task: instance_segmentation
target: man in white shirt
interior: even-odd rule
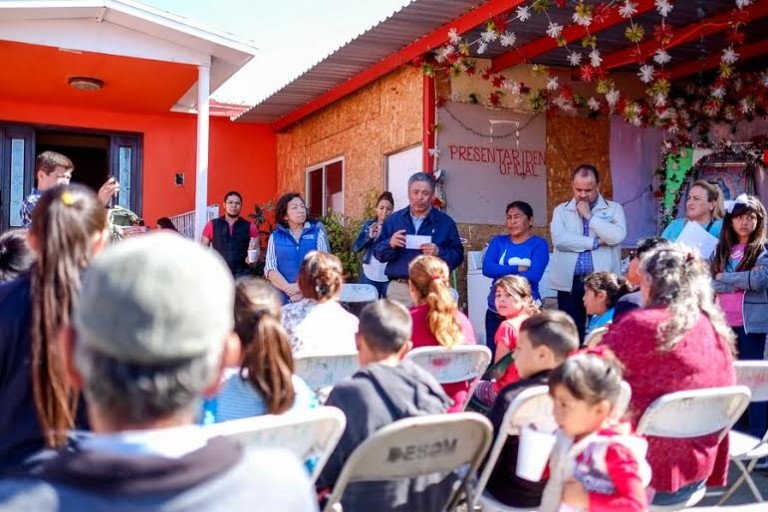
[[[573,198],[555,207],[550,228],[554,249],[553,257],[550,263],[550,287],[558,292],[558,308],[570,315],[576,323],[581,341],[583,341],[587,317],[583,302],[584,292],[583,279],[594,271],[607,271],[620,274],[620,245],[626,236],[626,223],[623,208],[619,203],[607,200],[599,193],[599,173],[595,166],[588,164],[581,164],[572,173]]]

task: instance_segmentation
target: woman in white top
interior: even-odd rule
[[[358,328],[358,319],[339,304],[339,299],[343,282],[343,271],[341,261],[333,254],[311,251],[304,259],[301,266],[297,283],[304,299],[284,306],[282,313],[282,323],[290,337],[291,348],[294,354],[335,354],[356,352],[355,336]]]
[[[360,283],[370,284],[375,287],[382,298],[386,296],[386,290],[389,280],[385,272],[386,263],[379,261],[372,253],[373,244],[378,241],[381,231],[381,226],[394,210],[394,200],[391,192],[385,191],[378,198],[376,204],[376,217],[365,221],[357,238],[352,247],[353,251],[358,252],[364,251],[361,270]]]
[[[240,367],[227,371],[219,393],[214,397],[204,401],[202,423],[208,424],[268,414],[280,414],[290,410],[312,408],[318,405],[317,397],[300,377],[294,374],[294,362],[287,334],[280,323],[280,298],[274,288],[265,280],[246,278],[237,281],[235,300],[235,330],[242,343],[242,357]]]

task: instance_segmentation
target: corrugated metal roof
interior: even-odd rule
[[[476,0],[413,0],[411,3],[340,48],[263,101],[239,117],[241,121],[272,122],[307,103],[408,45],[432,32],[483,3]],[[673,16],[668,17],[668,23],[677,29],[697,23],[709,17],[728,12],[734,8],[733,0],[694,1],[675,2]],[[515,32],[518,46],[542,37],[550,20],[565,25],[571,24],[570,9],[550,9],[548,16],[536,15],[524,23],[511,20],[506,30]],[[696,59],[702,55],[720,51],[726,44],[722,34],[715,34],[704,39],[686,44],[670,50],[674,64]],[[603,56],[630,46],[623,34],[627,25],[623,23],[599,32],[599,48]],[[559,67],[567,67],[568,48],[559,48],[534,58],[532,62]],[[768,17],[751,21],[746,30],[748,42],[761,38],[768,28]],[[637,17],[635,21],[646,29],[646,38],[651,37],[653,28],[659,21],[659,16],[654,10]],[[473,55],[482,58],[494,58],[510,50],[491,43],[483,55]],[[463,36],[470,41],[477,40],[484,29],[481,25]],[[569,45],[572,50],[585,52],[578,40]]]
[[[240,121],[261,122],[272,122],[370,67],[416,40],[433,31],[484,2],[476,0],[413,0],[413,1],[335,51],[247,112],[236,119]]]

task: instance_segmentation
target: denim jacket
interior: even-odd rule
[[[754,267],[748,271],[730,272],[723,272],[721,280],[712,279],[713,290],[717,293],[725,293],[741,290],[745,291],[742,308],[745,333],[768,333],[768,251],[764,250],[758,258]]]
[[[450,216],[432,207],[416,233],[410,213],[410,206],[393,213],[383,224],[380,236],[373,249],[373,253],[379,261],[387,263],[386,275],[391,279],[408,278],[408,264],[422,252],[417,249],[393,248],[389,245],[390,237],[399,230],[405,230],[406,235],[428,235],[439,248],[438,257],[444,260],[451,271],[456,269],[463,261],[463,247],[456,224]]]
[[[369,233],[370,227],[378,220],[374,218],[365,221],[357,238],[352,247],[352,251],[356,252],[364,251],[362,263],[370,263],[374,244],[380,238],[370,238]]]

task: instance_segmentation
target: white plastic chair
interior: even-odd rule
[[[718,433],[721,441],[748,406],[751,394],[749,388],[742,386],[725,387],[689,390],[670,393],[660,397],[651,404],[640,419],[636,431],[638,435],[681,439],[698,437]],[[651,511],[665,511],[680,510],[695,506],[706,495],[706,488],[702,488],[683,503],[666,506],[651,506]]]
[[[622,419],[628,409],[632,395],[632,391],[631,387],[627,381],[623,380],[621,382],[621,391],[616,404],[611,414],[611,418],[618,420]]]
[[[309,388],[316,392],[324,388],[333,386],[342,380],[354,374],[359,369],[359,362],[357,353],[345,354],[317,355],[312,354],[308,355],[304,355],[298,354],[294,360],[295,368],[294,373],[301,377],[305,381]]]
[[[758,502],[765,501],[750,475],[759,458],[768,457],[768,431],[760,439],[751,435],[732,430],[729,434],[729,457],[741,472],[740,476],[731,486],[719,501],[718,505],[725,503],[742,484],[746,481],[753,495]],[[751,390],[751,400],[755,402],[768,401],[768,361],[735,361],[734,365],[738,384],[745,386]]]
[[[400,420],[379,430],[354,450],[344,466],[324,509],[327,512],[338,510],[346,487],[351,483],[366,481],[390,481],[436,473],[446,473],[470,465],[461,478],[460,486],[446,500],[450,510],[454,510],[460,494],[466,493],[467,501],[472,502],[471,482],[492,440],[492,426],[486,417],[475,413],[457,413],[414,417]]]
[[[343,412],[337,408],[324,406],[299,412],[293,411],[278,415],[267,415],[224,422],[205,427],[210,437],[222,436],[235,440],[248,448],[259,447],[284,448],[294,453],[301,461],[312,461],[311,480],[315,481],[335,448],[344,431],[346,424],[346,418]]]
[[[470,387],[468,393],[468,398],[472,396],[475,386],[490,364],[491,358],[491,352],[487,347],[479,345],[459,345],[449,349],[444,347],[422,347],[411,350],[406,354],[405,359],[411,361],[420,366],[433,376],[441,384],[447,384],[470,381]],[[470,400],[466,399],[465,406]]]
[[[379,298],[377,289],[372,284],[354,283],[344,283],[342,286],[339,301],[345,303],[373,302]]]
[[[501,428],[492,446],[485,466],[476,485],[475,496],[472,509],[475,509],[478,505],[483,512],[516,512],[533,511],[539,508],[526,509],[511,507],[501,503],[489,495],[483,493],[508,437],[512,435],[519,435],[520,427],[527,425],[535,425],[538,430],[547,431],[554,431],[557,427],[553,414],[553,406],[548,386],[542,385],[528,388],[519,393],[509,406],[504,416]]]

